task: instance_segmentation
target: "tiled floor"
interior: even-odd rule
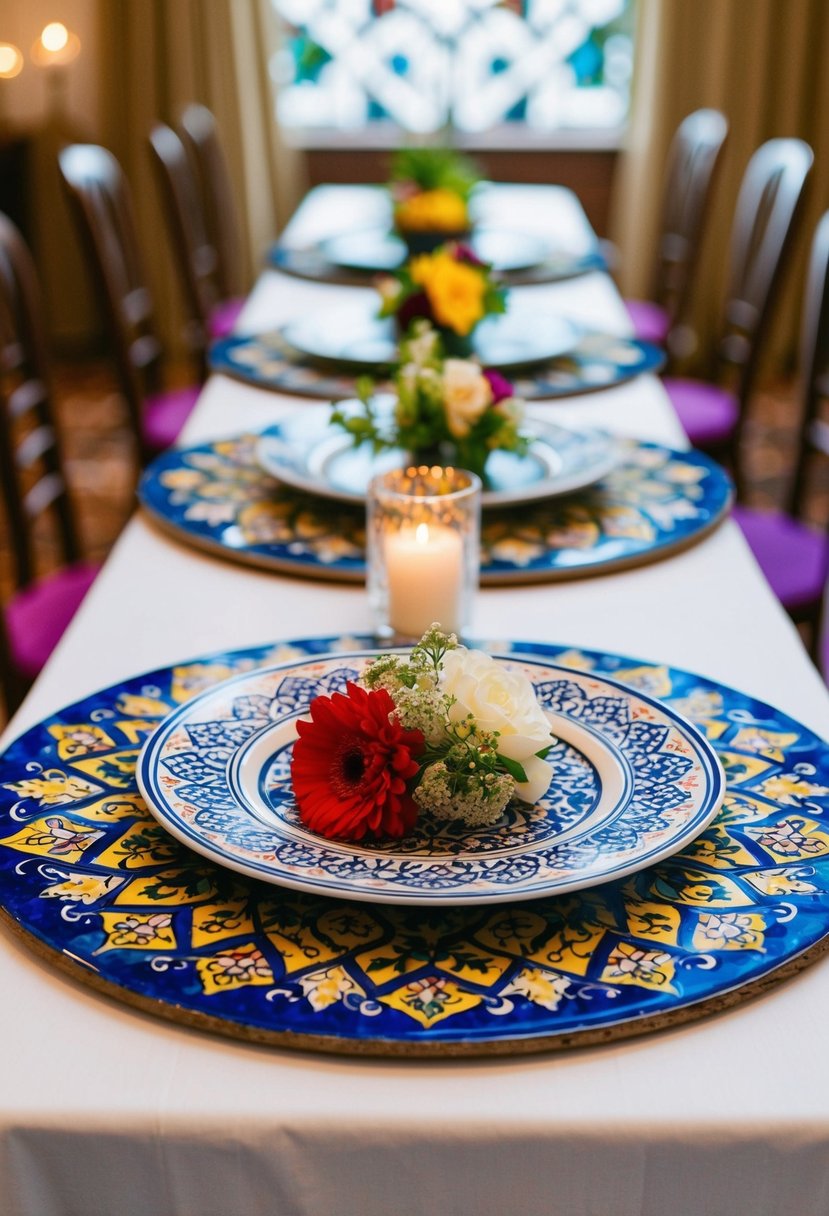
[[[68,476],[73,492],[79,526],[87,557],[102,562],[132,512],[138,464],[124,408],[106,364],[92,361],[58,366],[56,380],[56,398]],[[752,505],[773,507],[784,501],[795,454],[797,418],[795,389],[791,384],[780,384],[758,395],[747,433],[745,458]],[[809,505],[809,517],[818,524],[829,518],[829,468],[816,469]],[[11,590],[11,578],[7,532],[0,516],[0,592],[4,597]],[[54,566],[57,556],[49,533],[38,538],[44,570]]]

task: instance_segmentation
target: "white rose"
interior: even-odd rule
[[[537,700],[532,684],[523,673],[507,667],[483,652],[460,647],[446,653],[443,659],[442,690],[456,699],[448,714],[451,720],[459,721],[471,713],[480,729],[487,732],[499,731],[498,753],[521,764],[527,776],[527,782],[515,784],[515,794],[524,801],[534,803],[547,791],[552,775],[552,765],[536,755],[553,742],[549,721]]]
[[[471,428],[492,401],[492,393],[489,383],[478,365],[468,360],[448,359],[444,361],[443,378],[443,393],[448,429],[455,438],[462,438],[469,434]]]

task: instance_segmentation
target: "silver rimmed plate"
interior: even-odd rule
[[[374,475],[402,465],[410,459],[401,449],[375,454],[369,443],[355,447],[347,433],[330,425],[330,407],[305,407],[262,433],[257,446],[257,458],[262,468],[276,479],[299,490],[342,501],[357,502],[365,500],[368,483]],[[523,456],[503,451],[493,452],[488,459],[482,500],[484,507],[507,506],[564,495],[593,484],[609,473],[619,461],[619,446],[613,437],[601,432],[576,432],[546,421],[527,418],[520,429],[533,439],[529,451]],[[378,398],[378,412],[391,412],[393,398]],[[344,402],[337,407],[345,410],[358,408],[356,403]]]
[[[397,333],[392,319],[378,319],[379,298],[371,295],[343,306],[310,310],[282,327],[281,335],[285,342],[302,356],[326,365],[332,365],[347,370],[368,372],[391,365],[397,358]],[[525,304],[509,301],[507,313],[489,317],[479,323],[472,336],[472,354],[487,367],[506,370],[547,362],[573,349],[579,341],[580,331],[564,318],[540,311]]]
[[[214,861],[254,878],[318,894],[385,903],[423,905],[472,904],[534,898],[582,889],[633,873],[679,850],[706,828],[720,807],[726,785],[713,748],[692,725],[668,707],[605,676],[573,671],[531,656],[499,659],[527,674],[558,738],[549,756],[555,771],[549,790],[535,806],[512,803],[498,824],[475,833],[438,825],[422,814],[414,832],[403,840],[362,845],[328,840],[308,831],[301,822],[291,789],[290,763],[296,723],[315,696],[345,690],[347,681],[357,679],[378,651],[305,658],[236,676],[211,688],[173,711],[146,742],[136,767],[140,789],[152,813],[176,838]]]
[[[375,227],[342,233],[322,241],[318,249],[331,265],[367,274],[395,272],[407,259],[409,253],[402,239],[384,227]],[[530,270],[544,262],[550,251],[549,243],[539,236],[510,229],[491,227],[477,227],[467,243],[480,260],[492,266],[495,272],[503,274]]]

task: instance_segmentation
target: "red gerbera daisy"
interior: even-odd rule
[[[316,697],[310,704],[311,721],[299,721],[297,726],[299,737],[294,746],[291,767],[293,789],[303,823],[314,832],[329,838],[360,840],[366,837],[401,837],[413,826],[419,810],[408,792],[407,782],[419,771],[415,758],[424,749],[423,733],[403,729],[393,713],[395,706],[390,694],[384,688],[370,691],[348,682],[347,693]]]

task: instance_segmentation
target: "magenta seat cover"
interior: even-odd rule
[[[670,317],[666,311],[652,302],[639,300],[626,299],[624,303],[631,320],[636,338],[642,341],[647,341],[659,345],[663,345],[670,329]]]
[[[229,298],[221,303],[212,311],[208,321],[208,331],[210,339],[216,339],[229,336],[234,328],[239,315],[245,303],[245,298]]]
[[[146,442],[155,452],[161,452],[174,443],[194,406],[201,390],[196,385],[183,388],[168,391],[146,397],[144,404],[143,433]]]
[[[829,540],[826,535],[782,513],[763,511],[737,506],[732,514],[741,528],[764,574],[778,598],[788,611],[810,608],[820,600],[829,572]]]
[[[97,565],[79,563],[60,570],[28,586],[14,596],[6,607],[5,616],[12,660],[16,668],[24,677],[32,679],[38,675],[54,649],[100,569]]]
[[[727,441],[736,427],[739,415],[739,405],[736,396],[717,386],[699,380],[665,377],[663,384],[682,425],[692,445],[701,447],[712,446]]]

